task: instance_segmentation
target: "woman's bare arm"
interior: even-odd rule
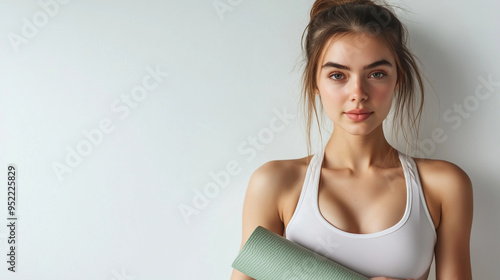
[[[440,280],[468,280],[472,279],[470,256],[470,237],[473,215],[473,193],[471,181],[465,172],[457,166],[451,163],[444,161],[426,161],[419,166],[423,183],[425,182],[426,188],[428,192],[432,192],[434,197],[438,197],[437,201],[440,210],[439,223],[437,229],[437,242],[435,248],[436,280]]]
[[[251,176],[244,201],[242,223],[242,240],[241,247],[243,245],[257,226],[261,226],[283,236],[284,226],[281,217],[281,211],[279,205],[282,192],[281,189],[283,182],[280,174],[283,174],[282,165],[277,161],[271,161],[258,168]],[[230,280],[247,280],[252,278],[234,269]]]

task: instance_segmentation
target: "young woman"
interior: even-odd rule
[[[256,227],[260,225],[373,279],[427,279],[433,257],[435,257],[436,279],[472,279],[469,246],[473,210],[471,180],[458,166],[445,161],[410,157],[392,147],[384,137],[383,122],[393,109],[392,120],[395,130],[404,129],[407,141],[410,133],[418,130],[418,124],[423,102],[423,85],[414,58],[405,45],[406,38],[404,26],[390,10],[369,0],[352,1],[318,0],[313,5],[304,43],[306,62],[304,74],[304,96],[309,134],[311,130],[312,115],[317,117],[316,98],[334,126],[330,139],[320,152],[300,159],[271,161],[258,168],[250,178],[243,209],[243,245]],[[252,279],[234,269],[231,280]]]

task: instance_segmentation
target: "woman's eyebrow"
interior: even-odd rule
[[[390,62],[384,59],[377,61],[372,63],[368,65],[363,68],[364,70],[373,68],[379,66],[383,65],[391,67],[393,66]],[[333,62],[326,62],[322,67],[322,68],[326,68],[329,67],[347,70],[351,70],[350,67]]]
[[[364,67],[365,70],[368,69],[383,65],[386,66],[392,67],[393,65],[388,61],[384,59],[382,59]]]

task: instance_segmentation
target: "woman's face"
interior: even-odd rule
[[[354,135],[366,135],[380,127],[390,110],[397,80],[397,72],[395,60],[388,47],[378,38],[364,34],[356,34],[331,39],[326,45],[322,58],[318,67],[317,83],[321,101],[326,113],[333,122],[335,130],[340,129]]]

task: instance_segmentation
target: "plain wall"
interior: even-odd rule
[[[206,0],[202,1],[14,1],[0,1],[0,167],[3,186],[0,196],[0,234],[0,260],[7,259],[10,232],[7,227],[7,167],[13,163],[17,168],[17,232],[16,273],[8,272],[6,260],[0,264],[0,279],[227,279],[240,244],[242,203],[249,177],[257,167],[270,160],[302,157],[306,155],[303,120],[298,107],[300,99],[301,54],[300,41],[313,0],[283,1]],[[422,128],[422,146],[428,157],[452,161],[464,169],[473,181],[475,209],[471,243],[472,266],[475,279],[494,279],[500,275],[499,208],[500,190],[499,108],[500,104],[499,3],[495,1],[423,1],[389,1],[405,9],[396,11],[408,27],[411,47],[424,66],[428,92]],[[437,141],[431,137],[437,129],[442,136]],[[483,80],[494,81],[487,87]]]

